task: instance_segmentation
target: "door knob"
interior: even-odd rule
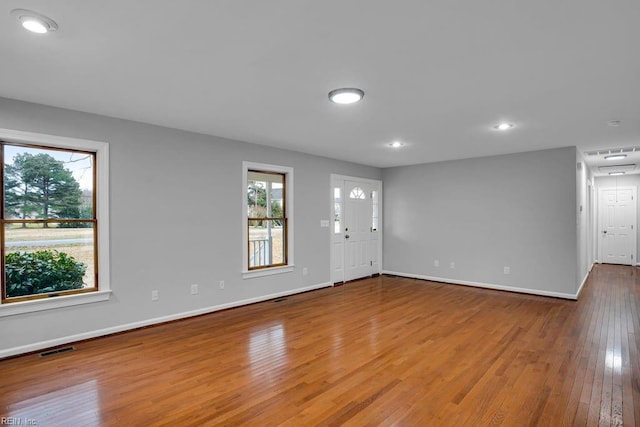
[[[603,233],[606,234],[607,232],[608,231],[604,230]]]
[[[350,237],[347,233],[347,235],[345,235],[345,238],[348,239]]]

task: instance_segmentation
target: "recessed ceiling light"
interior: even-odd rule
[[[497,130],[504,131],[511,129],[515,127],[515,125],[511,123],[503,122],[492,127]]]
[[[393,148],[399,148],[403,146],[404,144],[402,142],[398,141],[394,141],[394,142],[388,144],[388,146],[392,147]]]
[[[42,34],[55,31],[58,29],[57,23],[50,18],[47,17],[36,12],[24,9],[14,9],[10,13],[18,19],[23,27],[28,30],[35,33]]]
[[[611,120],[607,122],[608,125],[612,127],[617,127],[621,125],[622,121],[620,120]]]
[[[361,89],[355,88],[341,88],[330,91],[328,96],[331,101],[338,104],[350,104],[358,102],[364,97],[364,93]]]
[[[611,154],[613,155],[608,155],[603,158],[606,160],[620,160],[625,158],[628,156],[625,154]]]
[[[624,172],[609,172],[609,175],[612,176],[618,176],[623,175],[626,173]]]

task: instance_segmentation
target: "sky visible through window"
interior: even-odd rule
[[[64,167],[72,172],[73,176],[79,184],[82,190],[93,190],[93,185],[92,160],[91,155],[79,152],[64,151],[41,149],[19,146],[5,145],[5,164],[13,164],[14,155],[25,153],[35,155],[43,153],[51,156],[57,160],[64,162]]]

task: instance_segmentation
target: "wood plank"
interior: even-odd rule
[[[279,303],[270,301],[73,344],[77,351],[40,358],[33,354],[0,361],[0,416],[33,421],[40,425],[158,425],[162,424],[267,425],[636,425],[640,419],[640,274],[635,267],[596,265],[578,302],[395,277],[381,276],[288,297]]]

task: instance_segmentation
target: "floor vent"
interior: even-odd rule
[[[280,299],[276,299],[272,302],[279,303],[277,302],[282,302],[287,300],[287,298],[278,298]]]
[[[40,353],[39,357],[43,358],[44,357],[51,356],[57,354],[69,352],[75,350],[75,347],[71,346],[67,346],[69,347],[64,347],[50,350]]]

